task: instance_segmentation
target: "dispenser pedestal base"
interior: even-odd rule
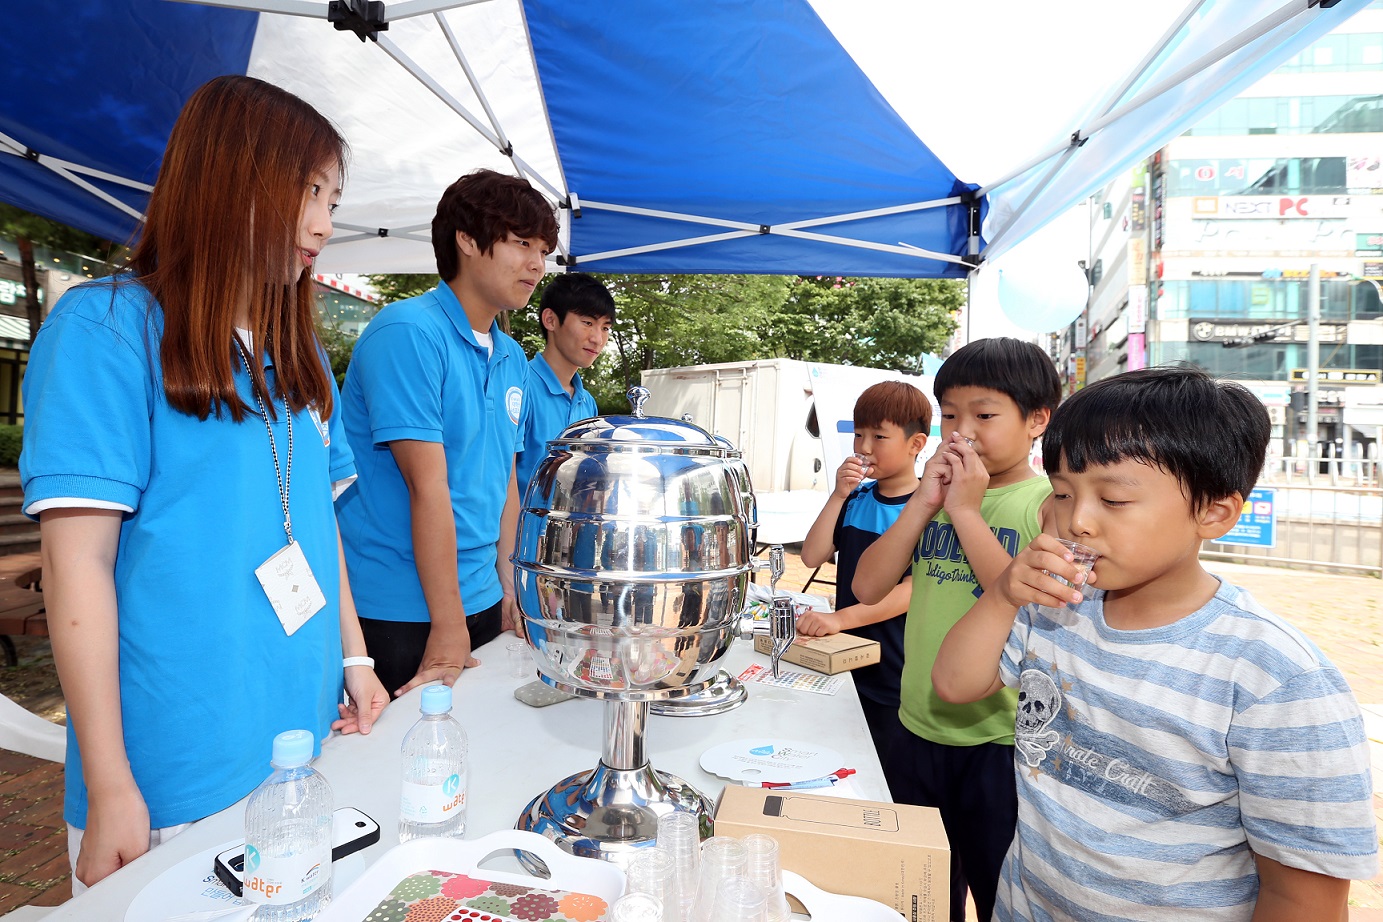
[[[647,763],[637,769],[615,770],[601,762],[595,769],[572,775],[532,800],[521,814],[515,828],[540,833],[573,855],[613,861],[625,869],[640,849],[655,845],[659,815],[674,811],[690,812],[697,817],[702,838],[709,837],[714,804],[679,777],[655,770]],[[533,856],[522,852],[519,859],[535,874],[545,871]]]

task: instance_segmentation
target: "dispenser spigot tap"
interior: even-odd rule
[[[772,672],[775,679],[779,677],[779,665],[781,658],[796,638],[795,613],[792,601],[788,598],[775,596],[773,600],[771,615],[771,634],[773,641],[771,653]]]

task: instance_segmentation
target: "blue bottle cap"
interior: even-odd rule
[[[287,768],[305,765],[312,760],[314,745],[314,737],[311,731],[298,729],[282,732],[274,738],[272,752],[272,763],[276,766]]]
[[[452,688],[443,684],[424,686],[421,697],[421,710],[423,714],[428,715],[444,714],[451,710],[453,698]]]

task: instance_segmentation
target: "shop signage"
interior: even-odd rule
[[[1351,155],[1346,158],[1346,183],[1348,188],[1355,189],[1376,189],[1383,188],[1383,160],[1376,154],[1364,154],[1356,156]]]
[[[1355,256],[1383,256],[1383,232],[1376,232],[1372,233],[1355,233]]]
[[[1355,227],[1374,223],[1374,219],[1352,223],[1343,219],[1327,218],[1299,221],[1269,219],[1228,221],[1193,217],[1188,211],[1181,215],[1173,207],[1164,254],[1170,256],[1215,255],[1261,257],[1275,261],[1285,257],[1351,257],[1361,245],[1359,236],[1378,237],[1377,249],[1372,255],[1383,256],[1383,234],[1357,235]],[[1190,201],[1182,199],[1173,201],[1173,205]]]
[[[1195,196],[1191,198],[1192,217],[1208,219],[1267,219],[1282,220],[1362,217],[1368,215],[1383,214],[1383,201],[1374,201],[1372,196],[1307,195],[1303,196]]]
[[[1130,285],[1127,316],[1128,316],[1128,330],[1131,335],[1141,334],[1145,333],[1148,313],[1148,286],[1139,284]]]
[[[1239,519],[1235,526],[1222,538],[1214,539],[1212,543],[1220,544],[1271,548],[1275,546],[1276,516],[1276,490],[1267,488],[1253,489],[1245,502]]]
[[[1266,343],[1309,342],[1309,330],[1307,324],[1288,321],[1229,321],[1202,319],[1193,319],[1188,322],[1192,340],[1199,342],[1219,342],[1251,339],[1262,334],[1273,334],[1271,338],[1261,341]],[[1324,343],[1337,343],[1346,341],[1348,325],[1321,323],[1319,327],[1319,342]]]
[[[1351,383],[1356,384],[1378,384],[1383,376],[1383,371],[1376,369],[1318,369],[1317,380],[1323,382]],[[1307,382],[1307,370],[1303,368],[1292,368],[1290,372],[1290,381],[1296,383]]]
[[[22,283],[6,279],[0,278],[0,304],[13,305],[23,301],[25,294],[25,288]]]

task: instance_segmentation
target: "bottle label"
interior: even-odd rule
[[[441,784],[425,784],[403,781],[400,818],[406,822],[423,823],[441,823],[454,818],[464,811],[466,796],[466,779],[464,773],[453,773]]]
[[[247,843],[245,851],[245,877],[243,887],[243,896],[254,904],[285,905],[300,901],[313,893],[330,880],[331,858],[329,844],[304,853],[281,857],[265,857],[253,843]]]

